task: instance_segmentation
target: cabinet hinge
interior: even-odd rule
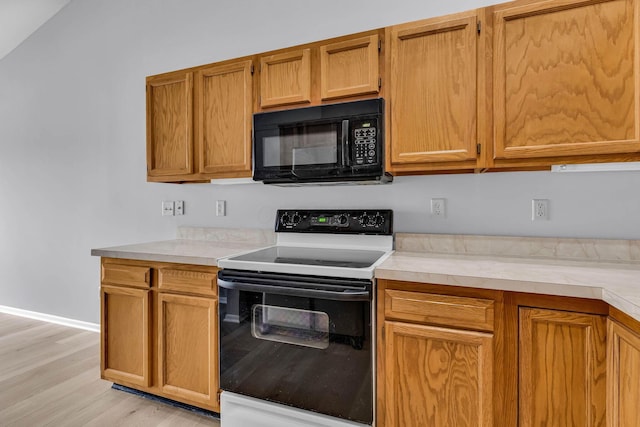
[[[255,74],[254,73],[254,66],[252,63],[250,70],[251,75]]]
[[[379,77],[378,84],[378,89],[380,89],[382,85],[382,79],[383,78]]]
[[[481,21],[478,21],[477,24],[477,34],[479,35],[481,32]]]
[[[476,151],[479,156],[481,153],[481,145],[479,142],[476,146]]]
[[[382,42],[380,39],[378,42],[378,49],[379,53],[381,50]]]

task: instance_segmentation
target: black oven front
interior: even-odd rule
[[[220,385],[223,390],[366,424],[373,424],[372,281],[366,280],[255,272],[223,269],[217,274],[220,293]]]

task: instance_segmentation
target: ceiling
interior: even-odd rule
[[[0,61],[19,45],[67,4],[71,1],[69,0],[0,0]]]

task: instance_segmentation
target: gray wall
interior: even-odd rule
[[[394,184],[380,187],[282,188],[257,185],[227,186],[152,184],[145,181],[145,76],[187,67],[489,4],[483,0],[448,2],[366,0],[309,2],[296,0],[261,1],[257,0],[72,0],[70,4],[0,63],[0,304],[92,322],[99,321],[99,260],[89,256],[89,248],[173,238],[178,225],[271,228],[277,207],[381,207],[395,209],[397,231],[410,232],[553,236],[640,239],[640,173],[600,173],[564,175],[536,172],[397,178]],[[531,198],[550,198],[550,222],[530,222]],[[427,208],[431,197],[446,197],[448,213],[446,220],[430,220]],[[185,217],[160,217],[161,200],[185,200]],[[228,201],[228,217],[214,217],[216,198]]]

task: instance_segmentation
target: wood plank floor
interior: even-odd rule
[[[111,383],[100,379],[99,334],[44,322],[0,313],[0,427],[69,426],[200,426],[219,427],[219,421],[124,392],[111,389]]]

